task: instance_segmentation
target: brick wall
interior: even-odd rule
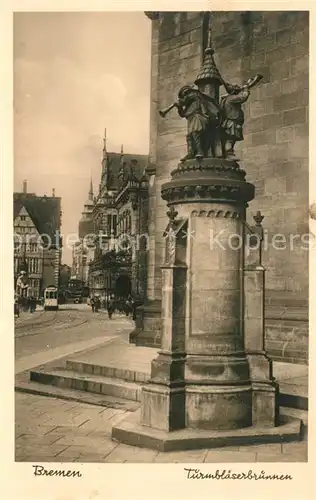
[[[257,73],[262,73],[265,79],[257,88],[253,89],[249,100],[245,107],[245,141],[235,148],[250,181],[256,186],[256,199],[249,205],[248,218],[259,209],[263,212],[267,243],[264,253],[264,264],[267,270],[266,281],[267,308],[266,345],[269,352],[280,359],[307,361],[308,253],[300,239],[308,230],[308,94],[309,70],[309,12],[284,12],[212,12],[212,34],[216,63],[225,80],[234,83],[240,83]],[[174,101],[182,84],[194,82],[201,60],[202,30],[203,16],[200,12],[162,13],[156,23],[155,57],[158,64],[158,73],[155,83],[155,99],[159,110]],[[152,119],[152,141],[155,145],[156,172],[155,185],[156,200],[155,215],[155,297],[160,298],[161,283],[160,272],[163,250],[163,240],[162,233],[166,225],[166,205],[160,195],[161,185],[170,178],[170,172],[185,152],[185,120],[181,120],[173,110],[165,120],[159,117],[156,109]],[[278,244],[279,249],[273,248],[271,238],[277,233],[281,233],[285,239]]]
[[[214,13],[213,18],[214,45],[218,66],[224,78],[230,81],[242,82],[257,72],[263,74],[264,80],[258,87],[252,90],[251,97],[245,107],[245,140],[237,149],[250,182],[254,183],[256,190],[255,200],[251,202],[248,212],[249,222],[253,213],[260,209],[265,216],[266,241],[263,259],[266,270],[266,347],[275,358],[303,362],[308,358],[308,253],[306,243],[302,239],[309,230],[308,219],[308,151],[309,145],[308,130],[309,38],[309,12],[232,12],[228,13]],[[276,233],[282,234],[277,244],[273,243]]]

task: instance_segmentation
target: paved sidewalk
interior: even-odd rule
[[[126,416],[129,412],[121,410],[100,407],[29,394],[15,393],[16,409],[15,413],[16,425],[16,461],[23,462],[66,462],[143,463],[164,463],[168,462],[181,463],[226,463],[279,462],[307,462],[307,442],[272,444],[223,448],[219,449],[161,453],[156,451],[129,446],[115,442],[111,440],[111,430],[113,425]]]
[[[15,337],[15,373],[17,374],[32,368],[75,353],[101,345],[117,337],[126,337],[134,325],[130,318],[122,317],[117,317],[113,320],[109,320],[101,314],[92,315],[90,311],[76,314],[76,311],[71,310],[58,313],[57,319],[52,316],[39,313],[34,324],[35,316],[22,325],[18,333]]]
[[[64,357],[68,355],[72,355],[78,352],[98,346],[102,344],[110,342],[118,337],[114,336],[105,338],[103,334],[103,336],[94,337],[94,338],[64,345],[51,349],[45,352],[41,352],[31,355],[26,356],[19,359],[15,362],[15,374],[18,374],[22,372],[42,364],[45,364],[53,360],[57,360]]]

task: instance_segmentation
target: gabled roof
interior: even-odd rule
[[[14,193],[14,197],[13,201],[14,207],[14,220],[20,212],[22,207],[26,207],[25,208],[32,220],[37,230],[41,234],[47,234],[53,239],[57,231],[60,231],[61,222],[61,218],[60,214],[61,210],[61,198],[57,197],[50,197],[44,196],[40,197],[33,194],[18,193]]]
[[[121,159],[122,157],[120,153],[113,153],[109,152],[108,155],[109,162],[107,187],[109,190],[113,190],[118,189],[119,185],[119,174],[121,167]],[[132,154],[125,154],[124,152],[123,160],[126,169],[130,168],[131,164],[135,162],[134,167],[135,176],[140,180],[148,163],[148,155]]]

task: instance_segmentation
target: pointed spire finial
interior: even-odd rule
[[[123,143],[121,146],[121,154],[120,152],[121,157],[120,162],[122,167],[123,167],[124,161],[124,152]]]
[[[120,160],[120,164],[119,177],[122,178],[123,178],[124,174],[124,153],[123,144],[121,145]]]
[[[93,201],[93,189],[92,176],[91,174],[90,181],[89,197],[90,202],[91,201]]]
[[[106,151],[106,127],[104,130],[104,140],[103,138],[104,146],[104,151]]]
[[[212,35],[211,18],[211,14],[212,13],[208,12],[208,31],[207,44],[205,52],[205,54],[209,53],[214,54],[214,50],[212,46]]]
[[[213,57],[214,51],[212,45],[211,17],[210,12],[208,15],[207,38],[207,44],[206,48],[204,52],[204,56],[202,66],[200,70],[194,83],[196,84],[199,90],[212,97],[218,102],[219,98],[219,88],[223,83],[222,77],[219,72]]]

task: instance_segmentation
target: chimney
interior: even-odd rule
[[[52,191],[52,197],[55,197],[55,188],[53,188]]]
[[[27,180],[24,180],[23,183],[23,194],[27,194]]]

